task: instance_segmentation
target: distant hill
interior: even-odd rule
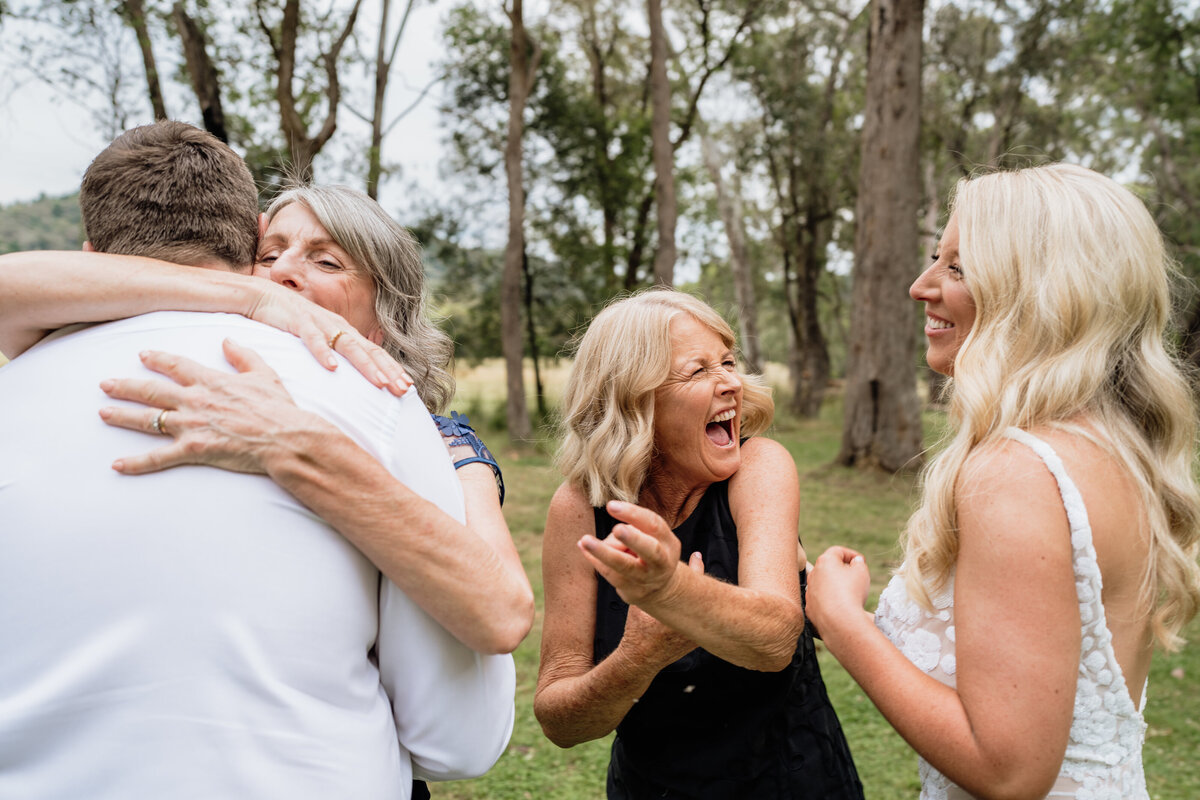
[[[79,250],[84,239],[77,193],[63,197],[48,197],[44,195],[35,201],[0,206],[0,254],[22,250]]]

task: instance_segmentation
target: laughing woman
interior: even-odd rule
[[[535,712],[548,738],[564,748],[615,732],[607,784],[609,798],[862,798],[861,786],[818,670],[810,634],[804,630],[797,539],[799,488],[794,463],[780,444],[758,436],[772,421],[770,390],[736,368],[733,331],[714,310],[691,296],[668,290],[653,290],[616,302],[598,315],[581,341],[564,399],[564,439],[558,461],[566,479],[551,502],[544,539],[545,618]]]

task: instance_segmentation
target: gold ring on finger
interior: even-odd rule
[[[152,423],[152,428],[155,433],[161,435],[168,435],[165,429],[165,417],[168,412],[168,409],[162,409],[154,419]]]
[[[337,342],[342,335],[347,331],[339,329],[330,337],[328,341],[328,345],[331,349],[335,349]]]

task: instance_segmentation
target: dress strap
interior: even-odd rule
[[[1095,555],[1089,518],[1081,494],[1069,475],[1061,459],[1048,443],[1026,431],[1011,426],[1006,430],[1004,435],[1027,446],[1039,456],[1057,482],[1067,515],[1072,539],[1072,548],[1077,551],[1082,550],[1094,560]]]

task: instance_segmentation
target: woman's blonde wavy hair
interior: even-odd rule
[[[450,338],[432,323],[427,312],[423,269],[419,246],[408,230],[389,216],[377,202],[362,192],[343,186],[304,185],[282,192],[271,204],[266,213],[269,220],[288,204],[300,203],[310,210],[333,240],[370,276],[375,288],[375,313],[383,333],[383,348],[404,365],[412,378],[422,399],[432,411],[440,411],[448,404],[454,392],[454,378],[447,368],[454,351]]]
[[[654,392],[667,380],[671,365],[670,322],[678,316],[689,315],[718,335],[727,347],[735,349],[735,334],[723,318],[702,300],[678,291],[656,287],[614,301],[596,316],[577,345],[574,364],[565,389],[561,424],[561,442],[556,462],[567,482],[583,490],[594,507],[613,499],[636,503],[654,456]],[[764,432],[770,425],[775,411],[770,388],[758,377],[737,373],[743,384],[741,435],[747,437]]]
[[[1130,471],[1148,514],[1150,552],[1142,583],[1143,601],[1153,612],[1154,639],[1169,650],[1180,645],[1179,631],[1200,608],[1200,502],[1193,474],[1196,422],[1193,396],[1182,367],[1168,351],[1164,335],[1171,315],[1170,284],[1176,268],[1165,250],[1161,234],[1141,201],[1114,181],[1082,167],[1056,164],[976,177],[959,182],[952,205],[959,232],[959,252],[965,280],[976,307],[976,320],[955,358],[953,376],[946,390],[954,429],[947,448],[928,465],[923,475],[923,502],[904,531],[905,564],[900,568],[911,596],[929,608],[931,592],[943,591],[958,554],[954,486],[971,451],[1001,438],[1007,428],[1057,427],[1084,435],[1114,455]]]

